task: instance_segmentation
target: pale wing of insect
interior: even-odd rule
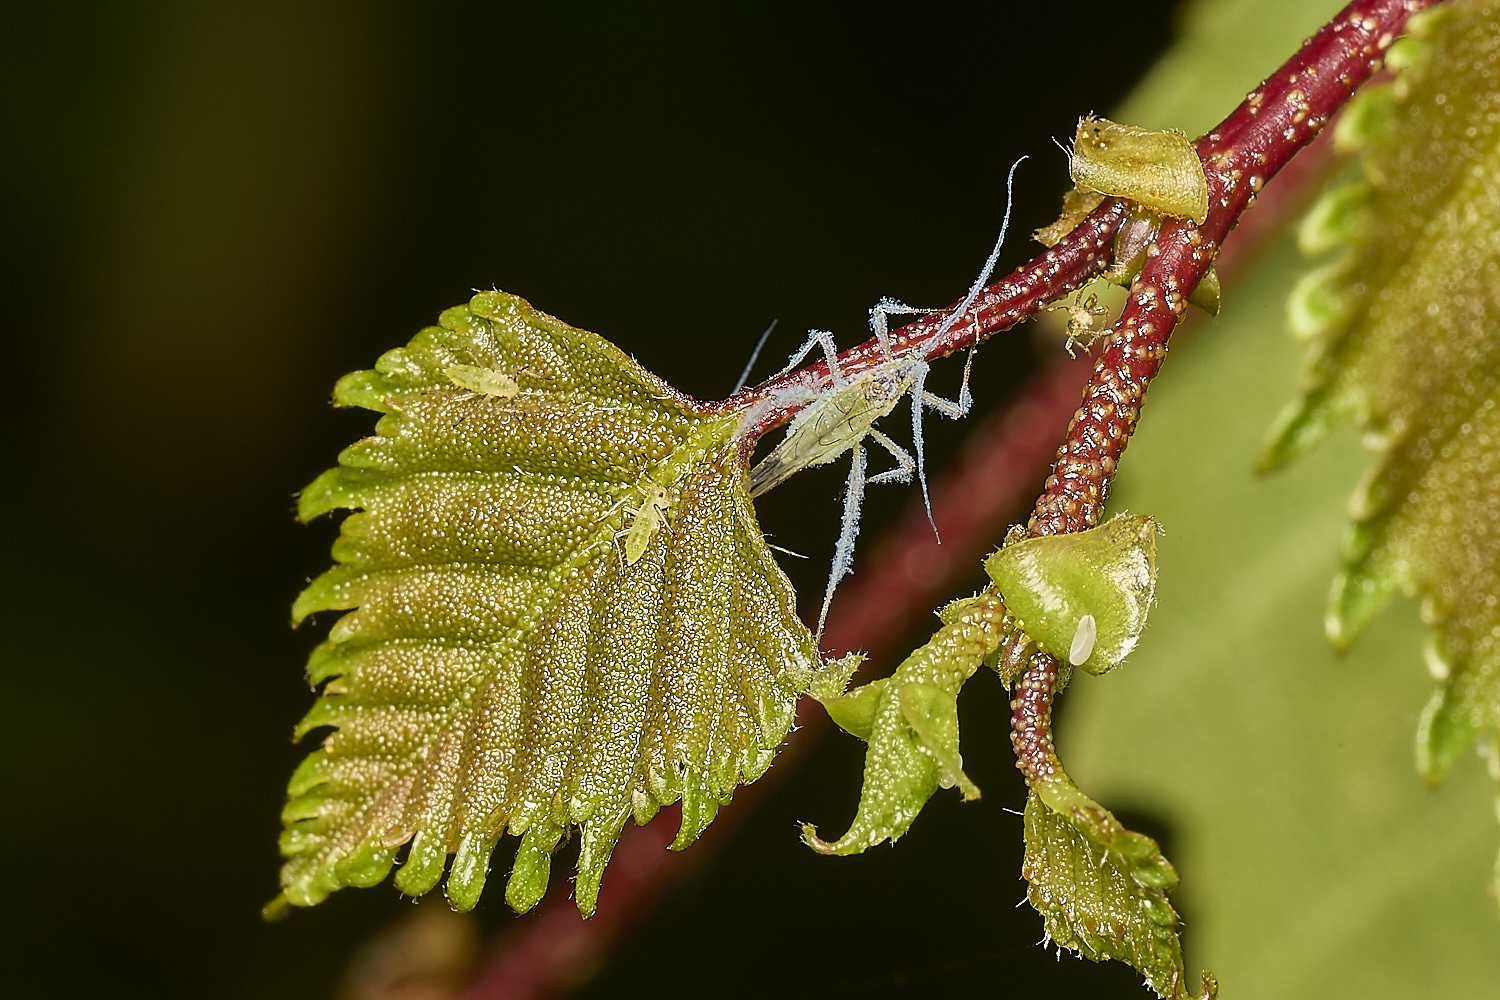
[[[775,449],[750,472],[751,496],[760,496],[802,469],[828,463],[846,453],[870,433],[874,423],[891,412],[916,382],[927,366],[923,361],[892,361],[817,399],[799,414]]]

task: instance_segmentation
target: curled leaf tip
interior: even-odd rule
[[[803,841],[819,853],[852,854],[904,835],[929,798],[941,788],[957,788],[967,801],[980,797],[980,789],[964,774],[959,746],[957,695],[964,683],[999,647],[1006,610],[993,589],[944,610],[944,624],[928,643],[913,653],[889,676],[843,693],[841,684],[820,688],[822,702],[837,725],[868,743],[863,786],[855,818],[846,834],[834,841],[820,839],[811,823],[803,827]]]
[[[1098,675],[1112,669],[1134,648],[1146,623],[1156,581],[1156,522],[1147,516],[1119,515],[1097,528],[1075,533],[1033,538],[1016,538],[987,558],[985,567],[1001,596],[1016,628],[1025,633],[1041,650],[1064,662]]]

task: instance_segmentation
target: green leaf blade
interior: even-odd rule
[[[627,819],[647,822],[661,806],[682,799],[684,817],[674,848],[693,841],[737,786],[762,774],[790,726],[796,698],[817,661],[811,635],[795,615],[794,596],[759,533],[734,441],[738,419],[706,414],[601,339],[545,316],[511,295],[484,292],[379,361],[376,371],[340,381],[339,401],[384,411],[373,437],[353,446],[302,495],[302,517],[351,506],[334,551],[338,563],[299,596],[293,617],[346,609],[309,661],[309,678],[325,688],[298,731],[334,729],[294,778],[283,845],[285,901],[309,906],[341,886],[374,884],[406,853],[395,883],[410,894],[434,889],[450,855],[447,895],[459,909],[478,903],[497,842],[508,832],[522,838],[506,899],[524,909],[545,892],[551,853],[575,826],[582,836],[576,901],[591,913],[607,858]],[[618,542],[646,502],[650,482],[669,489],[659,523],[641,540],[639,558],[626,562]],[[469,392],[445,373],[453,365],[477,369],[471,384],[504,386],[505,393]]]
[[[1293,317],[1320,316],[1306,331],[1315,335],[1297,415],[1276,427],[1266,454],[1280,460],[1303,450],[1341,419],[1355,418],[1379,457],[1349,503],[1353,524],[1345,548],[1346,567],[1334,584],[1326,615],[1328,636],[1339,649],[1349,646],[1396,590],[1425,597],[1424,618],[1432,629],[1426,661],[1441,686],[1422,717],[1417,740],[1418,768],[1428,782],[1440,782],[1474,738],[1500,729],[1500,492],[1500,244],[1500,134],[1492,110],[1500,94],[1500,17],[1488,2],[1460,0],[1412,21],[1413,35],[1392,53],[1397,79],[1362,96],[1340,126],[1344,146],[1362,148],[1363,179],[1329,190],[1304,226],[1304,248],[1337,252],[1337,262],[1314,270],[1293,295]]]
[[[1134,966],[1161,997],[1187,997],[1182,958],[1177,932],[1178,918],[1156,876],[1169,866],[1149,838],[1118,831],[1148,845],[1127,854],[1103,845],[1090,825],[1047,804],[1042,793],[1035,789],[1028,798],[1023,818],[1026,844],[1022,875],[1028,880],[1027,899],[1043,917],[1047,935],[1058,947],[1073,950],[1091,961],[1119,960]],[[1200,996],[1215,997],[1218,985],[1205,973]],[[1112,816],[1095,805],[1093,809],[1117,828]],[[1140,878],[1142,869],[1151,874]]]

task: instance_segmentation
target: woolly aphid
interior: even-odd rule
[[[828,362],[831,384],[810,389],[804,386],[791,387],[769,401],[773,405],[805,403],[780,442],[750,473],[751,496],[764,494],[803,468],[826,464],[852,450],[853,457],[844,495],[841,528],[818,620],[817,637],[821,637],[832,598],[839,582],[851,571],[865,484],[909,481],[916,472],[929,521],[938,537],[926,476],[922,416],[925,407],[954,419],[967,415],[973,403],[968,384],[973,355],[971,348],[957,401],[946,400],[924,390],[929,363],[912,352],[897,354],[892,351],[888,317],[939,311],[912,307],[885,296],[870,309],[870,328],[886,360],[852,378],[846,378],[839,366],[837,348],[830,331],[814,330],[778,375],[790,371],[820,346]],[[1014,162],[1007,176],[1007,203],[1000,234],[981,271],[961,303],[947,315],[932,336],[939,338],[969,314],[995,267],[1007,233],[1011,213],[1014,172],[1025,157]],[[912,400],[912,429],[915,458],[874,426],[877,420],[891,413],[909,392]],[[867,479],[864,441],[868,436],[887,451],[898,465]],[[759,414],[746,414],[747,426]]]

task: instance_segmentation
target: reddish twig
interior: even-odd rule
[[[1083,363],[1058,365],[1038,379],[1006,413],[978,429],[957,469],[933,485],[934,512],[948,544],[936,549],[921,505],[914,506],[835,601],[825,633],[825,646],[840,650],[863,648],[876,659],[940,598],[951,575],[999,536],[999,527],[1045,464],[1047,445],[1077,399]],[[1215,202],[1194,251],[1220,243],[1256,195],[1259,184],[1272,177],[1350,95],[1410,14],[1428,3],[1353,3],[1200,144]],[[675,826],[662,820],[625,831],[606,876],[596,917],[585,923],[564,893],[552,893],[539,909],[505,930],[468,996],[473,1000],[530,1000],[558,995],[587,976],[625,928],[647,910],[666,884],[704,856],[773,779],[786,777],[795,746],[788,746],[771,775],[741,792],[694,851],[695,858],[663,850]],[[939,339],[928,339],[943,321],[939,313],[893,332],[893,347],[932,360],[1007,328],[1094,277],[1108,261],[1108,244],[1125,213],[1124,204],[1110,200],[1052,250],[985,289],[969,316]],[[1104,411],[1078,409],[1036,514],[1048,496],[1064,500],[1034,525],[1059,526],[1056,512],[1097,516],[1115,466],[1118,461],[1133,421],[1119,423],[1120,437],[1102,436],[1113,452],[1090,454]],[[1050,721],[1054,663],[1041,656],[1022,679],[1012,723],[1020,760],[1053,763]],[[1138,354],[1142,309],[1134,288],[1130,305],[1094,368],[1085,403],[1103,381],[1122,390],[1119,365],[1139,382],[1133,405],[1137,408],[1161,354],[1147,366]],[[727,410],[830,385],[826,361],[774,379],[707,408]],[[840,369],[852,376],[880,364],[885,356],[873,340],[840,354]],[[1159,289],[1183,253],[1166,258],[1159,251],[1141,273]],[[766,408],[748,440],[788,421],[800,406]],[[1152,334],[1164,345],[1180,314],[1168,309]],[[1301,89],[1308,114],[1287,124],[1293,89]],[[1336,51],[1357,54],[1372,43],[1375,47],[1333,74]],[[1125,350],[1119,330],[1133,313],[1136,340]],[[1163,239],[1187,240],[1186,225],[1164,226]],[[1190,289],[1177,274],[1177,292],[1185,299]],[[791,742],[805,746],[809,724]],[[1219,227],[1210,241],[1203,234],[1217,218]]]
[[[944,327],[948,316],[962,304],[958,302],[892,332],[889,347],[894,356],[932,361],[978,343],[1031,317],[1042,307],[1094,279],[1110,262],[1113,237],[1129,211],[1130,203],[1112,197],[1101,204],[1063,240],[1010,275],[986,287],[959,321]],[[808,402],[833,386],[826,359],[791,372],[782,374],[719,403],[709,404],[709,409],[730,412],[751,411],[757,418],[742,434],[742,447],[750,451],[761,435],[790,421]],[[888,361],[886,350],[874,337],[838,355],[840,372],[850,380]]]
[[[1097,524],[1120,458],[1133,431],[1148,387],[1166,353],[1169,337],[1186,310],[1187,300],[1216,259],[1218,248],[1263,187],[1326,123],[1381,65],[1383,55],[1413,14],[1432,5],[1432,0],[1355,0],[1304,44],[1300,51],[1246,98],[1220,125],[1197,141],[1196,149],[1206,171],[1211,209],[1201,227],[1188,220],[1167,219],[1153,245],[1101,356],[1027,528],[1032,537],[1084,530]],[[1049,720],[1058,664],[1041,655],[1030,663],[1012,705],[1012,740],[1018,766],[1030,781],[1056,764]]]
[[[466,995],[467,1000],[541,1000],[559,995],[586,981],[602,961],[615,937],[651,906],[660,890],[691,861],[701,863],[701,859],[668,850],[677,826],[677,806],[665,808],[654,823],[627,830],[614,850],[595,917],[585,922],[566,893],[552,893],[537,910],[524,916],[503,932]]]

